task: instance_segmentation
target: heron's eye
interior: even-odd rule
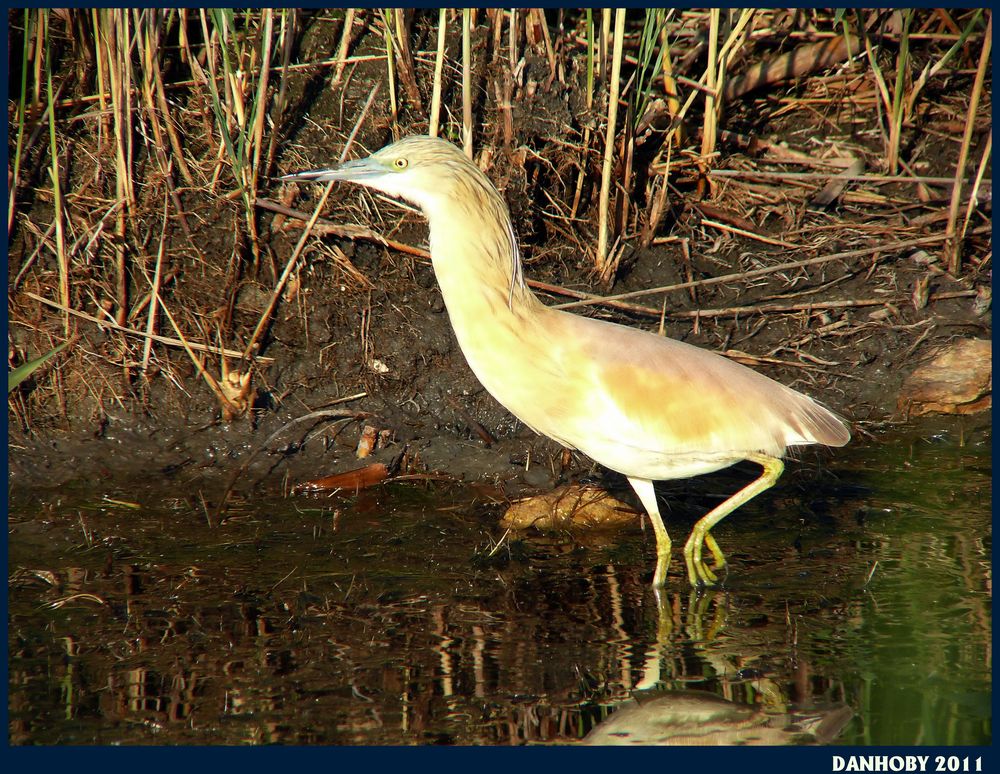
[[[396,169],[401,170],[405,169],[408,165],[408,160],[405,158],[398,158],[393,162]]]

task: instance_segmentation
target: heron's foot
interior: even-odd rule
[[[714,538],[706,531],[699,530],[696,524],[684,547],[684,555],[690,583],[694,588],[711,587],[718,583],[718,577],[713,570],[722,570],[726,567],[725,557]],[[711,569],[702,557],[703,545],[707,545],[714,558],[714,563]]]
[[[711,533],[705,533],[704,544],[708,547],[714,558],[712,569],[718,571],[723,571],[726,567],[726,560],[724,555]]]
[[[687,563],[688,574],[691,585],[695,588],[707,588],[714,587],[718,581],[718,577],[708,566],[704,561],[697,562],[692,560]]]

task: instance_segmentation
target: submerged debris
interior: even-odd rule
[[[836,739],[854,715],[849,707],[840,705],[824,711],[816,710],[805,713],[767,711],[730,702],[712,693],[697,691],[662,691],[650,697],[633,698],[624,703],[607,719],[594,728],[582,742],[587,745],[687,745],[704,746],[727,745],[805,745],[828,744]]]

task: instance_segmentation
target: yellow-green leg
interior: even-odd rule
[[[666,578],[670,562],[671,541],[659,513],[653,484],[652,480],[633,478],[629,477],[629,481],[640,500],[649,517],[655,534],[657,554],[657,564],[654,573],[652,585],[655,591],[665,586]]]
[[[703,585],[713,585],[717,579],[702,559],[702,547],[707,544],[716,561],[715,569],[719,569],[725,565],[724,556],[715,541],[709,534],[710,530],[724,518],[757,495],[773,486],[783,471],[784,465],[780,459],[769,455],[753,454],[745,458],[762,466],[761,476],[715,508],[699,520],[695,525],[684,547],[684,555],[691,584],[696,587]]]

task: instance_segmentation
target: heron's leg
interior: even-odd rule
[[[745,458],[762,466],[763,471],[758,478],[708,513],[696,523],[684,547],[684,554],[691,586],[712,585],[717,578],[705,564],[701,556],[703,544],[707,543],[717,562],[721,559],[724,565],[724,559],[716,544],[714,550],[712,545],[715,541],[708,535],[709,531],[725,517],[757,495],[774,485],[784,469],[783,461],[770,455],[754,454]]]
[[[655,591],[665,586],[667,572],[670,562],[671,541],[658,511],[654,487],[652,480],[628,477],[628,480],[639,498],[650,519],[655,534],[657,553],[657,562],[652,585]]]

